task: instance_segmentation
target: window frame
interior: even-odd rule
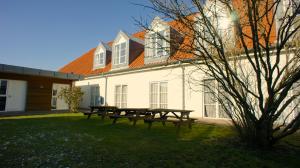
[[[114,96],[115,103],[114,101],[115,106],[121,108],[125,108],[127,107],[128,93],[128,85],[124,84],[118,84],[120,85],[115,85],[115,95],[114,93],[115,97]],[[120,91],[119,93],[117,88],[119,87],[119,91]],[[124,93],[124,88],[126,88],[126,90]]]
[[[153,81],[155,82],[150,82],[149,87],[149,108],[162,108],[167,109],[168,107],[168,81]],[[163,93],[162,89],[162,85],[167,85],[165,86],[165,90]],[[156,85],[156,87],[152,87],[155,85]],[[155,88],[155,90],[151,90],[154,88]],[[165,97],[165,101],[164,99]]]
[[[214,88],[213,88],[215,93],[218,94],[221,92],[220,89],[220,85],[217,81],[217,80],[210,78],[205,78],[207,79],[203,79],[203,110],[202,109],[203,113],[202,115],[204,118],[215,119],[223,119],[227,120],[230,119],[228,115],[228,117],[222,117],[221,113],[222,107],[221,102],[220,104],[218,100],[215,100],[215,102],[210,104],[206,104],[206,97],[206,93],[212,93],[212,91],[206,91],[204,82],[206,81],[210,81],[210,80],[214,82]],[[215,112],[215,117],[207,116],[205,116],[205,107],[208,106],[214,106]]]
[[[149,51],[150,55],[149,56],[154,58],[158,58],[166,56],[166,52],[167,44],[166,40],[162,39],[158,34],[159,34],[165,38],[166,38],[167,34],[167,30],[165,29],[163,30],[162,30],[155,32],[149,34],[149,42],[148,44],[150,52]],[[160,44],[159,45],[159,40],[162,43]],[[160,53],[162,54],[157,54]]]
[[[91,85],[90,94],[90,105],[93,106],[101,105],[102,104],[101,101],[100,90],[100,86],[98,85]]]
[[[117,65],[125,64],[126,63],[127,49],[127,42],[121,42],[123,43],[119,43],[114,46],[115,52],[114,64]],[[125,47],[123,48],[122,49],[122,44]],[[125,54],[123,55],[122,56],[122,51]],[[122,58],[123,60],[121,63]]]

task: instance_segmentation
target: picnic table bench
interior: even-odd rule
[[[102,117],[102,119],[106,118],[104,117],[109,115],[111,114],[118,109],[117,107],[113,106],[90,106],[90,111],[88,112],[83,112],[85,116],[86,115],[88,116],[87,118],[88,120],[91,116],[92,115],[96,114],[97,115]]]
[[[194,111],[190,110],[186,110],[174,109],[151,109],[148,111],[151,111],[151,115],[150,115],[143,119],[145,123],[148,123],[148,128],[150,129],[152,125],[153,122],[162,122],[162,123],[164,126],[166,122],[172,122],[176,127],[177,125],[177,131],[179,130],[182,124],[188,124],[189,128],[191,128],[191,124],[197,119],[191,118],[189,117],[190,113]]]
[[[133,121],[133,125],[135,126],[137,121],[141,119],[144,119],[145,116],[150,115],[149,110],[148,108],[117,108],[119,109],[115,110],[113,114],[109,116],[112,120],[113,118],[113,124],[115,124],[119,118],[127,118],[131,121]]]

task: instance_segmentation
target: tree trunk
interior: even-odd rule
[[[254,142],[253,140],[254,144],[252,144],[256,147],[263,149],[269,149],[271,148],[273,144],[272,137],[272,125],[271,127],[268,121],[264,121],[262,122],[257,124],[255,130],[256,135],[252,136],[255,137]]]

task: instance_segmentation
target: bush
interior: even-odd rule
[[[58,95],[59,98],[64,99],[64,100],[68,105],[70,112],[78,112],[79,105],[81,100],[84,93],[82,92],[80,87],[66,87],[61,90]]]

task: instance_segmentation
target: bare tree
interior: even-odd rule
[[[265,148],[270,148],[279,140],[297,131],[300,125],[300,113],[296,113],[299,103],[299,90],[300,69],[299,62],[300,52],[298,38],[300,23],[299,15],[300,11],[299,1],[295,0],[248,0],[242,1],[233,0],[150,0],[151,4],[143,6],[151,9],[165,19],[174,21],[169,22],[182,38],[168,38],[158,33],[157,35],[171,45],[167,48],[176,47],[177,52],[172,54],[175,59],[192,64],[206,76],[216,81],[215,83],[210,81],[201,81],[195,77],[193,81],[205,86],[205,90],[214,95],[214,99],[218,100],[223,112],[230,117],[242,140],[253,146]],[[148,32],[155,32],[154,28],[139,19],[138,23]],[[189,59],[179,56],[181,55],[189,55]]]

